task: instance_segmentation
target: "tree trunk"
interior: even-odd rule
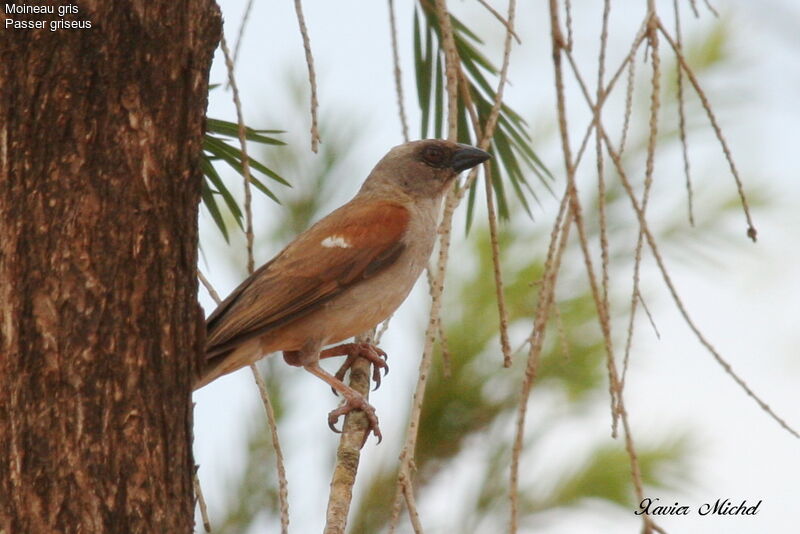
[[[190,533],[193,525],[191,385],[203,345],[203,316],[196,299],[197,218],[201,179],[198,163],[204,124],[209,67],[221,28],[214,0],[88,0],[77,2],[78,13],[59,17],[57,8],[69,2],[30,2],[26,5],[55,5],[55,15],[5,15],[6,19],[47,21],[45,30],[0,29],[0,532],[5,534],[74,533]],[[89,21],[92,28],[50,30],[50,20]]]

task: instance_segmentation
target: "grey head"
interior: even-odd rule
[[[471,146],[438,139],[426,139],[406,143],[392,148],[377,164],[364,184],[362,191],[377,189],[399,189],[411,198],[433,198],[442,195],[459,173],[469,169],[487,160],[491,157],[487,152]]]

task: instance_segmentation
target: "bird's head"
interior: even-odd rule
[[[392,148],[380,161],[373,170],[364,185],[364,189],[373,189],[398,188],[404,193],[414,198],[435,198],[443,193],[459,173],[476,166],[491,157],[488,153],[471,146],[438,139],[428,139],[406,143]]]

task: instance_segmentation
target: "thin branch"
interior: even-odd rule
[[[486,192],[486,197],[492,252],[493,268],[499,319],[499,329],[504,362],[504,367],[510,367],[512,363],[512,353],[508,333],[508,315],[505,301],[497,231],[497,217],[495,212],[490,167],[488,161],[484,167],[486,172],[484,176]],[[470,111],[473,124],[476,134],[480,138],[479,147],[484,150],[488,149],[496,127],[502,103],[502,99],[507,80],[515,18],[516,0],[509,0],[508,6],[507,27],[500,77],[493,104],[482,132],[472,100],[469,89],[464,82],[463,91],[465,101]],[[460,79],[465,82],[465,78],[460,71]],[[466,191],[469,187],[464,187],[461,191]]]
[[[413,491],[413,487],[411,483],[402,485],[406,502],[408,503],[407,510],[414,534],[423,534],[423,529],[419,515]]]
[[[546,332],[546,324],[554,298],[554,294],[561,263],[561,259],[567,243],[572,219],[567,214],[569,203],[569,193],[565,191],[552,229],[540,287],[538,293],[537,305],[532,332],[529,337],[529,351],[517,411],[514,442],[512,448],[509,482],[510,518],[509,533],[516,534],[518,529],[519,511],[519,468],[524,439],[527,404],[533,386],[535,382]]]
[[[508,22],[503,55],[503,62],[501,67],[499,80],[494,101],[481,136],[479,144],[479,148],[486,150],[490,143],[496,127],[500,112],[504,90],[507,83],[508,70],[510,63],[510,57],[515,16],[516,0],[509,0],[507,18]]]
[[[715,17],[719,17],[719,13],[718,12],[711,4],[709,0],[704,0],[704,3],[707,8]]]
[[[234,48],[233,59],[233,64],[235,65],[238,59],[244,33],[252,11],[254,0],[248,0],[242,19]]]
[[[651,20],[648,36],[650,47],[652,72],[651,87],[651,100],[649,124],[649,133],[646,156],[646,165],[644,187],[642,195],[642,210],[646,213],[653,179],[655,151],[658,133],[658,115],[660,107],[660,56],[658,52],[658,39],[656,15],[652,3],[649,5]],[[643,233],[640,227],[638,234],[634,257],[633,286],[631,292],[630,312],[625,349],[621,382],[620,387],[624,388],[625,381],[629,364],[635,320],[640,292],[640,276],[643,242]]]
[[[564,0],[565,8],[565,13],[567,33],[567,40],[564,47],[568,50],[572,50],[574,45],[573,30],[572,17],[571,0]]]
[[[628,64],[626,91],[625,106],[624,117],[619,146],[621,151],[624,150],[630,125],[630,120],[632,113],[633,97],[635,77],[635,61],[631,60]]]
[[[288,482],[285,469],[285,463],[277,431],[277,424],[272,404],[268,393],[266,384],[261,374],[254,363],[250,367],[256,382],[262,403],[265,409],[268,421],[272,442],[276,457],[276,466],[279,484],[279,501],[281,525],[281,534],[288,534],[289,517],[288,500]]]
[[[251,364],[250,368],[253,374],[268,420],[268,425],[270,430],[272,442],[276,457],[276,468],[278,476],[279,486],[279,501],[281,520],[281,530],[282,534],[287,534],[289,521],[288,500],[288,483],[285,468],[285,463],[277,431],[277,425],[273,407],[269,397],[266,385],[262,377],[255,364]],[[221,302],[221,298],[208,280],[199,269],[197,271],[198,277],[218,306]]]
[[[402,83],[402,75],[400,65],[397,38],[397,32],[394,5],[394,0],[388,0],[388,8],[389,12],[392,53],[394,68],[395,87],[396,91],[400,122],[401,122],[402,134],[405,142],[409,142],[408,125],[404,103]]]
[[[210,533],[212,532],[207,506],[200,483],[198,474],[195,472],[193,479],[193,484],[196,497],[199,506],[205,532]]]
[[[607,151],[613,162],[619,175],[623,186],[637,215],[640,225],[667,287],[681,315],[698,340],[724,370],[740,387],[750,397],[774,420],[783,428],[793,436],[800,439],[800,434],[783,419],[776,414],[765,401],[760,398],[734,370],[731,366],[705,337],[691,318],[669,274],[654,237],[647,224],[644,213],[637,199],[625,172],[619,154],[614,148],[612,142],[601,125],[601,131]]]
[[[505,299],[504,287],[502,275],[497,224],[497,217],[494,204],[491,174],[491,164],[485,164],[485,177],[484,181],[490,234],[490,243],[492,255],[493,273],[495,285],[499,319],[499,328],[504,367],[509,368],[512,364],[512,353],[508,333],[508,314]]]
[[[695,18],[699,18],[700,15],[697,7],[696,2],[698,0],[689,0],[690,5],[694,14]]]
[[[740,177],[736,167],[730,150],[706,95],[699,83],[693,71],[686,62],[681,50],[663,25],[659,19],[657,22],[658,28],[661,33],[668,42],[674,51],[679,62],[691,84],[700,98],[701,102],[723,151],[730,168],[731,173],[735,181],[737,189],[742,205],[748,227],[746,234],[754,243],[757,239],[757,231],[755,227],[750,214],[749,207]]]
[[[595,129],[595,141],[596,161],[598,180],[598,210],[601,252],[601,278],[603,306],[609,311],[609,250],[606,211],[606,191],[604,161],[600,134]],[[598,60],[598,71],[596,97],[597,103],[604,103],[605,97],[603,91],[604,85],[605,63],[608,38],[608,28],[610,9],[610,0],[604,0],[604,4],[600,40],[600,50]],[[594,122],[598,124],[602,122],[602,104],[595,107]]]
[[[558,12],[556,0],[550,0],[551,27],[553,48],[553,60],[556,84],[557,107],[563,152],[567,174],[567,190],[570,197],[570,212],[577,228],[581,248],[592,295],[603,335],[609,379],[609,389],[612,413],[612,435],[616,435],[617,417],[623,420],[624,436],[630,461],[634,488],[639,501],[643,498],[641,475],[633,439],[628,422],[618,373],[615,362],[611,334],[609,310],[604,306],[592,265],[575,179],[575,167],[571,161],[570,148],[567,128],[565,99],[561,57],[563,51],[567,57],[584,96],[590,103],[595,122],[595,128],[603,130],[602,122],[597,121],[598,111],[603,102],[592,104],[587,87],[569,49],[565,48],[558,21]],[[649,517],[643,517],[645,533],[652,532],[654,523]],[[651,24],[655,13],[648,12],[648,20]]]
[[[444,211],[439,229],[439,254],[437,266],[431,286],[431,308],[419,370],[419,375],[412,402],[412,406],[404,444],[400,456],[396,495],[394,501],[390,523],[390,533],[394,532],[398,522],[402,499],[404,498],[410,514],[417,515],[413,494],[412,470],[423,400],[432,359],[433,349],[439,326],[446,268],[449,252],[453,214],[458,202],[458,194],[455,188],[451,188],[446,197]],[[451,22],[445,0],[436,0],[436,11],[441,33],[441,45],[445,54],[445,62],[448,100],[448,140],[457,141],[457,110],[459,59]]]
[[[660,340],[661,336],[657,326],[644,298],[640,291],[638,295],[640,301],[643,309],[655,334],[656,338]]]
[[[250,187],[251,179],[249,156],[247,152],[246,133],[246,128],[238,88],[234,74],[234,67],[224,34],[223,32],[221,35],[221,47],[224,55],[228,73],[229,83],[231,87],[235,106],[237,114],[238,128],[238,137],[240,144],[242,156],[242,167],[244,179],[244,189],[245,197],[244,204],[246,215],[246,238],[248,255],[247,262],[247,267],[248,273],[254,272],[253,249],[253,242],[254,238],[253,231],[251,206],[252,196]]]
[[[508,21],[502,17],[502,15],[498,12],[490,5],[484,0],[478,0],[478,2],[492,14],[499,22],[505,26],[508,32],[510,32],[519,45],[521,44],[521,40],[515,32],[512,24]]]
[[[556,0],[550,0],[551,26],[558,116],[560,134],[570,200],[570,214],[574,218],[591,292],[598,315],[598,320],[603,334],[609,377],[609,388],[612,417],[612,435],[616,434],[617,412],[619,384],[614,356],[609,310],[605,307],[594,270],[579,197],[575,180],[575,166],[572,160],[568,132],[566,109],[566,101],[561,60],[563,50],[571,66],[575,77],[585,95],[588,95],[588,90],[570,51],[565,48],[558,20],[558,12]],[[596,122],[597,106],[592,108]]]
[[[213,287],[209,281],[199,269],[197,269],[197,274],[199,279],[212,298],[218,305],[222,300],[219,295]]]
[[[445,0],[436,0],[435,5],[437,18],[439,22],[441,39],[441,44],[445,57],[446,86],[448,99],[448,139],[454,142],[458,140],[458,130],[457,126],[458,112],[458,74],[460,66],[460,60],[456,46],[451,21]]]
[[[352,493],[355,482],[360,459],[361,447],[369,425],[366,414],[360,410],[354,410],[346,415],[342,429],[342,433],[337,450],[335,466],[331,481],[324,534],[344,534],[352,498]],[[365,358],[356,358],[351,366],[349,376],[349,385],[365,397],[369,397],[371,363]],[[371,338],[367,336],[359,336],[356,342],[370,342]]]
[[[446,378],[450,378],[452,371],[452,360],[447,337],[442,324],[441,317],[437,322],[437,334],[442,360],[443,376]],[[429,294],[433,291],[433,285],[434,283],[433,276],[434,268],[429,264],[426,269],[426,276]]]
[[[302,9],[301,0],[295,0],[295,9],[300,31],[302,37],[307,65],[311,96],[310,108],[311,116],[311,149],[315,154],[318,150],[318,146],[320,141],[320,135],[318,125],[318,106],[316,77],[312,52],[308,33]]]
[[[676,62],[677,88],[677,95],[679,118],[679,134],[682,152],[684,171],[686,181],[687,199],[688,217],[690,225],[694,227],[693,192],[690,169],[690,163],[688,153],[685,110],[685,105],[683,81],[683,70],[680,64]],[[682,39],[680,17],[679,0],[673,0],[673,6],[675,21],[676,44],[678,49],[682,50]]]

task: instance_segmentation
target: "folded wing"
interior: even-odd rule
[[[398,204],[354,201],[333,212],[302,234],[272,260],[260,268],[229,295],[207,319],[206,357],[210,358],[227,351],[244,342],[314,311],[319,305],[331,299],[352,284],[375,275],[394,263],[405,248],[401,240],[408,226],[409,214],[406,208]]]

